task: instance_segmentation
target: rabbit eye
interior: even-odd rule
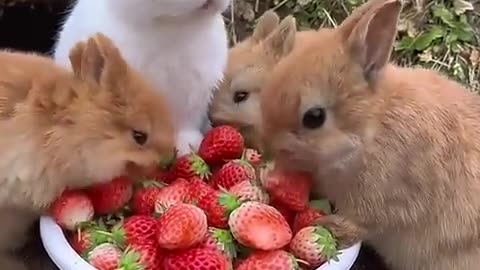
[[[237,91],[234,93],[233,100],[235,103],[239,103],[245,101],[247,98],[248,100],[249,93],[245,91]]]
[[[140,145],[144,145],[146,142],[148,138],[148,136],[145,132],[134,130],[132,132],[132,136],[136,143]]]
[[[326,119],[326,113],[325,109],[318,107],[313,107],[306,111],[303,116],[302,123],[305,128],[311,129],[315,129],[320,127],[325,123]]]

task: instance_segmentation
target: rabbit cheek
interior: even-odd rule
[[[127,156],[125,160],[125,173],[132,178],[138,178],[152,173],[157,166],[161,159],[160,155],[154,151],[150,150],[145,150],[141,149],[141,150],[131,152]]]

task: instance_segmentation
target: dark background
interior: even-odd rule
[[[45,54],[50,54],[55,40],[56,34],[64,16],[68,13],[69,1],[61,1],[57,0],[49,1],[44,0],[28,1],[8,1],[0,0],[0,48],[6,48],[23,51],[34,52]],[[27,246],[19,255],[25,258],[29,264],[32,270],[45,270],[56,269],[49,260],[42,247],[39,239],[37,227],[32,229],[32,240]],[[374,251],[367,247],[363,247],[359,257],[352,270],[387,270],[383,265],[381,261]]]

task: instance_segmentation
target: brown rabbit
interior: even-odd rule
[[[330,228],[344,247],[361,240],[371,243],[394,270],[478,270],[480,265],[480,98],[458,84],[430,70],[402,68],[388,63],[396,33],[401,4],[400,0],[374,0],[361,7],[336,29],[320,29],[315,36],[303,41],[302,48],[291,53],[278,64],[261,95],[261,105],[263,117],[263,134],[274,150],[278,166],[312,172],[315,176],[317,188],[336,204],[337,213],[323,219],[318,222]]]
[[[24,269],[22,263],[8,256],[8,252],[23,245],[28,227],[64,189],[82,187],[108,180],[122,174],[147,172],[165,155],[171,155],[174,147],[174,128],[166,111],[164,102],[137,73],[129,68],[117,49],[107,37],[98,34],[72,49],[70,56],[74,74],[55,65],[52,60],[40,56],[9,52],[0,53],[0,165],[0,215],[2,219],[0,230],[0,269]]]
[[[209,111],[209,116],[213,125],[228,124],[240,128],[245,137],[247,145],[251,147],[260,148],[257,130],[261,121],[259,102],[259,93],[264,83],[269,77],[273,68],[279,60],[291,52],[296,42],[304,36],[313,31],[307,31],[296,34],[296,26],[295,19],[291,16],[286,17],[279,24],[279,16],[271,10],[266,12],[261,16],[253,33],[250,37],[230,49],[227,67],[223,81],[214,95]]]

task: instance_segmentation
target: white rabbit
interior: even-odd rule
[[[223,78],[223,72],[226,66],[228,50],[228,40],[224,22],[221,13],[228,8],[231,0],[78,0],[59,34],[54,54],[55,62],[70,68],[68,53],[75,43],[86,39],[96,32],[100,32],[111,38],[131,66],[136,69],[147,79],[165,96],[177,127],[177,137],[176,144],[180,155],[197,149],[203,137],[201,130],[207,118],[208,104],[217,85]]]

